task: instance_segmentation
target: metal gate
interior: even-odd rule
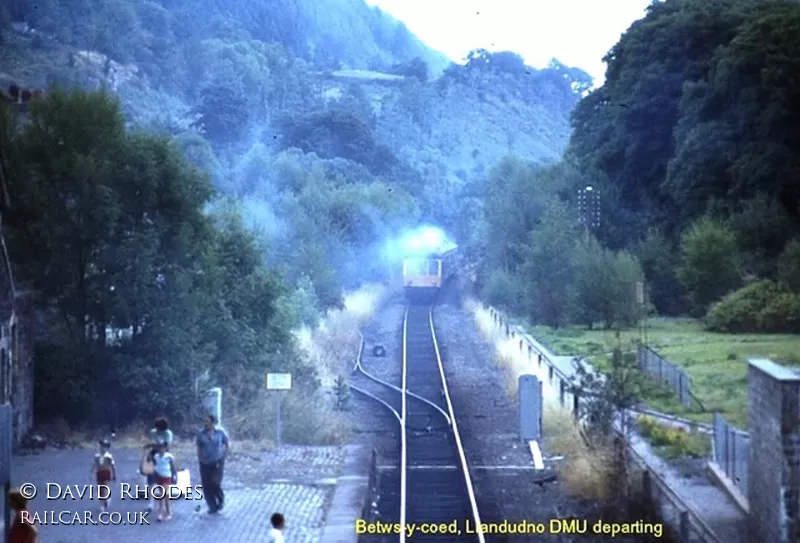
[[[11,488],[11,468],[12,452],[13,430],[13,411],[11,403],[5,403],[0,406],[0,484],[4,490],[3,501],[3,541],[8,542],[8,532],[10,528],[10,511],[8,501],[8,496]]]

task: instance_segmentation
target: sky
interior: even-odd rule
[[[601,59],[634,21],[643,17],[651,0],[366,0],[369,5],[376,5],[402,22],[427,45],[443,53],[459,63],[471,49],[484,48],[491,51],[513,51],[521,55],[528,65],[538,68],[544,67],[551,58],[557,58],[566,65],[583,69],[594,78],[596,86],[602,85],[606,66]]]

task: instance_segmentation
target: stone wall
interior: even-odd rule
[[[748,411],[751,440],[750,448],[748,493],[750,509],[750,540],[755,541],[767,541],[777,543],[792,543],[800,541],[800,431],[800,372],[777,364],[767,359],[754,359],[749,361],[748,383],[749,401]]]
[[[34,419],[34,347],[36,318],[32,295],[24,294],[18,294],[15,300],[14,329],[15,335],[12,350],[12,380],[11,401],[14,408],[14,440],[17,445],[33,427]]]
[[[0,326],[0,368],[2,368],[2,389],[2,403],[10,402],[13,407],[14,443],[18,445],[33,426],[33,401],[34,385],[33,362],[34,316],[32,303],[29,296],[16,296],[12,313]]]

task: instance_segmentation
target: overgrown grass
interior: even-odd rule
[[[776,334],[722,334],[705,331],[700,321],[692,319],[653,318],[648,321],[646,337],[647,343],[665,358],[686,369],[692,380],[692,391],[706,409],[706,413],[683,407],[670,391],[656,387],[649,390],[645,400],[650,408],[709,423],[713,412],[718,410],[730,422],[744,429],[747,425],[747,362],[749,358],[763,357],[787,365],[800,364],[800,335]],[[532,336],[560,355],[588,355],[591,362],[601,369],[608,363],[608,354],[617,344],[616,332],[572,327],[555,330],[542,326],[526,326]],[[638,329],[620,331],[620,340],[624,349],[629,349],[641,337]]]
[[[612,470],[614,453],[610,446],[589,445],[582,435],[577,422],[568,410],[550,402],[545,408],[543,420],[544,446],[549,453],[565,456],[565,461],[558,469],[559,479],[569,494],[578,498],[595,501],[604,501],[611,496],[614,481]]]
[[[548,386],[543,386],[545,405],[543,416],[544,449],[551,454],[565,456],[565,461],[558,469],[560,480],[570,494],[575,497],[591,500],[604,500],[610,496],[612,480],[610,470],[613,451],[609,448],[598,446],[590,447],[583,438],[577,424],[569,411],[559,406],[555,392]],[[511,397],[516,398],[519,375],[529,373],[532,369],[524,356],[520,354],[518,341],[507,339],[495,331],[491,315],[478,304],[470,301],[465,303],[465,307],[473,316],[477,327],[482,336],[495,347],[495,357],[494,362],[505,378],[506,391]]]
[[[345,374],[350,368],[357,355],[360,342],[359,330],[373,315],[387,295],[386,289],[378,285],[368,285],[345,296],[343,310],[330,310],[315,328],[303,327],[295,332],[295,338],[301,354],[316,368],[322,385],[320,390],[295,389],[285,392],[281,409],[282,439],[289,443],[308,445],[331,445],[344,443],[348,439],[350,426],[346,413],[335,410],[336,399],[334,389],[337,376]],[[262,391],[257,399],[247,408],[232,415],[226,423],[232,432],[253,440],[267,447],[274,445],[277,439],[277,404],[274,391]]]
[[[711,450],[711,444],[709,436],[696,432],[688,431],[683,428],[669,426],[661,424],[652,417],[642,416],[635,422],[641,436],[651,443],[656,453],[668,459],[688,458],[707,458]]]

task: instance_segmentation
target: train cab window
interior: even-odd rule
[[[424,275],[423,266],[425,262],[419,259],[406,259],[404,263],[404,271],[405,275],[412,276]]]
[[[407,259],[405,262],[405,274],[412,276],[422,276],[430,274],[430,261],[426,259]]]

